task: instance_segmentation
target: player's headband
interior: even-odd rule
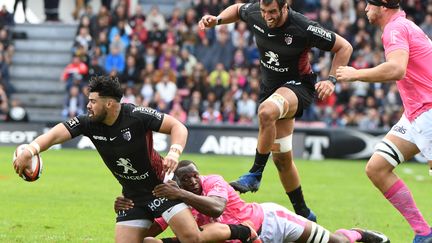
[[[397,0],[366,0],[368,3],[377,6],[383,6],[387,8],[394,9],[400,8],[399,7],[399,1]]]

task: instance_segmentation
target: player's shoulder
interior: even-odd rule
[[[63,123],[67,129],[68,128],[70,130],[75,128],[79,126],[86,126],[89,122],[88,116],[86,115],[81,115],[73,117],[68,120],[64,121]]]
[[[202,183],[206,184],[207,183],[213,184],[218,182],[224,184],[228,184],[221,175],[211,174],[212,175],[200,176],[201,178]]]
[[[159,120],[162,120],[164,114],[152,108],[148,107],[141,106],[137,106],[132,104],[123,104],[123,109],[126,115],[127,114],[129,116],[139,118],[151,116]]]

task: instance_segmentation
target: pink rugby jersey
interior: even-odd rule
[[[257,232],[263,221],[264,215],[262,207],[256,203],[245,203],[234,190],[221,176],[215,175],[211,175],[207,176],[200,176],[203,194],[205,196],[215,196],[227,199],[227,205],[222,215],[216,219],[202,214],[192,208],[192,213],[199,226],[214,222],[217,222],[225,224],[239,224],[245,221],[250,221],[254,224],[254,228]],[[164,230],[168,226],[161,217],[155,220]]]
[[[422,113],[432,108],[432,42],[422,30],[410,20],[406,19],[406,15],[404,11],[399,11],[391,17],[389,23],[385,26],[382,37],[386,57],[391,52],[395,50],[405,50],[410,54],[405,77],[397,82],[397,86],[405,109],[404,113],[408,120],[412,121]]]

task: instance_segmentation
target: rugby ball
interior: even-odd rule
[[[31,167],[32,173],[27,173],[27,171],[23,171],[22,178],[26,181],[27,181],[31,182],[36,180],[41,176],[43,168],[43,164],[41,156],[38,153],[31,158]],[[30,153],[27,151],[25,151],[27,146],[30,146],[27,144],[22,144],[18,146],[14,152],[13,157],[13,161],[23,152]]]

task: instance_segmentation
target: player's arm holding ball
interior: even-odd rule
[[[46,133],[41,135],[28,145],[24,152],[20,153],[13,162],[14,169],[21,178],[25,170],[27,173],[31,174],[31,164],[33,155],[36,155],[46,150],[53,145],[61,143],[71,139],[71,134],[63,124],[59,122],[56,126]]]

